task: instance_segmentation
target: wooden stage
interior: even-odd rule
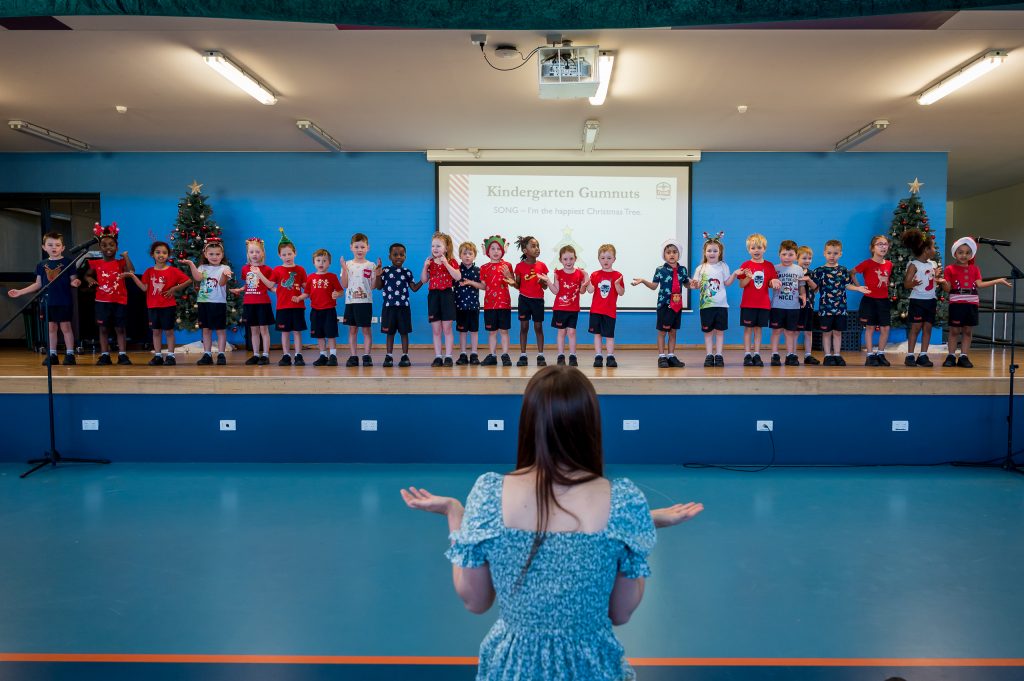
[[[530,367],[479,367],[430,368],[431,350],[413,348],[411,368],[382,368],[383,353],[375,350],[373,367],[277,367],[280,351],[272,352],[270,366],[254,367],[242,365],[248,355],[241,352],[228,353],[228,366],[195,366],[198,355],[178,353],[176,367],[149,367],[149,352],[131,352],[133,366],[95,366],[96,355],[79,355],[77,367],[54,366],[54,391],[61,394],[265,395],[269,394],[520,395],[535,371],[535,355],[530,355]],[[930,355],[935,368],[904,367],[902,354],[889,353],[890,368],[864,368],[862,353],[844,353],[848,367],[815,366],[744,368],[741,349],[725,349],[725,368],[703,368],[704,349],[685,349],[679,356],[688,365],[683,369],[657,369],[655,349],[625,349],[616,354],[619,368],[593,368],[591,352],[580,353],[580,369],[592,379],[600,395],[622,395],[1002,395],[1008,390],[1008,350],[977,349],[971,353],[974,369],[940,367],[944,354]],[[46,392],[46,370],[41,364],[42,356],[20,349],[0,349],[0,394],[37,394]],[[316,350],[306,350],[307,363],[317,358]],[[554,364],[555,353],[548,353],[547,360]],[[339,356],[342,366],[347,357]]]

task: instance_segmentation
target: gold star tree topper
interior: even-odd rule
[[[919,180],[916,176],[914,181],[908,184],[911,194],[915,194],[919,193],[920,189],[925,183],[919,181]]]
[[[200,194],[201,189],[203,185],[199,183],[194,179],[192,184],[186,186],[190,189],[192,195],[196,195]]]

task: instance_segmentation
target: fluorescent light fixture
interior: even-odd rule
[[[274,105],[277,101],[277,96],[265,85],[254,76],[230,60],[219,51],[205,51],[203,55],[204,62],[219,74],[254,98],[261,103],[267,105]]]
[[[610,51],[600,51],[598,59],[598,66],[599,86],[597,92],[594,96],[589,98],[590,105],[600,106],[604,103],[607,96],[615,58],[615,53]]]
[[[326,148],[336,151],[343,151],[341,143],[321,128],[311,121],[307,120],[297,120],[296,123],[297,128]]]
[[[835,144],[834,151],[838,152],[847,150],[862,143],[886,129],[891,123],[885,119],[878,119],[868,124],[844,138]]]
[[[17,120],[10,120],[8,123],[9,127],[13,130],[34,136],[44,140],[76,150],[81,151],[89,151],[90,145],[82,141],[52,130],[25,121]]]
[[[599,121],[591,119],[586,121],[583,130],[583,141],[582,150],[586,153],[592,152],[599,132]]]
[[[694,163],[701,161],[701,151],[682,149],[605,149],[585,152],[580,149],[460,149],[427,149],[427,160],[434,163],[515,162],[523,163],[544,162],[608,163],[613,162]]]
[[[990,50],[980,57],[969,63],[958,68],[955,72],[944,78],[938,83],[922,92],[917,98],[917,102],[921,105],[929,105],[948,95],[1001,65],[1005,62],[1009,52],[1003,50]]]

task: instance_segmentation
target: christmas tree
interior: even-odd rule
[[[901,238],[904,232],[910,229],[917,229],[934,239],[936,235],[930,224],[924,207],[918,195],[920,188],[923,184],[916,177],[914,182],[910,183],[910,197],[901,200],[894,212],[889,234],[890,242],[889,256],[892,263],[892,270],[889,288],[891,307],[891,326],[896,327],[908,327],[909,297],[910,290],[903,285],[907,267],[914,258],[914,254],[902,242]],[[937,287],[936,295],[938,302],[934,327],[945,327],[948,319],[948,305],[947,294]],[[936,248],[934,259],[941,270],[941,252]]]
[[[201,184],[194,180],[188,187],[189,191],[178,203],[178,216],[171,234],[171,257],[177,261],[188,259],[195,263],[198,268],[202,263],[202,253],[205,241],[211,238],[221,238],[222,229],[211,219],[213,211],[207,203],[207,197],[201,194]],[[176,329],[193,331],[198,329],[197,285],[185,289],[177,299],[176,316]],[[229,292],[227,296],[227,322],[229,331],[237,331],[242,309],[241,297]],[[228,284],[228,288],[238,288],[239,285],[234,275]],[[185,274],[191,277],[191,273],[187,266],[178,265]],[[229,265],[225,249],[225,264]]]

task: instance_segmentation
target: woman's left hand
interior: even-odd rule
[[[463,509],[461,504],[456,498],[437,496],[422,488],[410,487],[400,490],[401,496],[409,508],[420,510],[447,516],[453,511]]]
[[[703,504],[695,502],[691,502],[686,504],[676,504],[670,507],[655,509],[651,510],[651,514],[655,528],[661,528],[673,526],[686,521],[694,517],[704,510]]]

